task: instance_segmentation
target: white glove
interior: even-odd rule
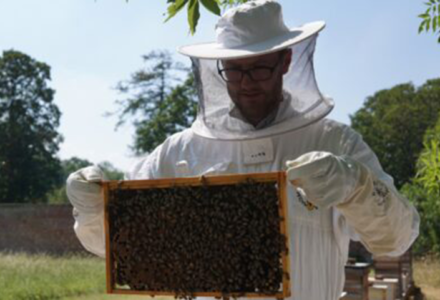
[[[91,166],[79,170],[73,173],[68,177],[66,185],[66,192],[69,199],[74,207],[73,214],[75,221],[74,230],[82,245],[89,251],[101,257],[105,257],[105,245],[104,222],[104,201],[101,192],[101,187],[98,183],[106,178],[101,169],[95,166]]]
[[[388,186],[374,175],[369,169],[362,164],[346,156],[338,156],[325,152],[312,152],[304,155],[295,160],[286,162],[288,167],[287,174],[288,180],[297,187],[303,189],[309,201],[318,207],[327,208],[334,206],[342,213],[348,223],[356,232],[369,251],[378,255],[400,255],[407,250],[418,234],[419,217],[414,209],[392,186]]]
[[[306,196],[308,201],[320,208],[328,208],[341,203],[350,198],[357,189],[361,172],[369,172],[366,168],[359,163],[346,156],[336,156],[327,152],[311,152],[301,156],[297,159],[286,163],[288,168],[287,173],[288,180],[295,186],[303,190]]]
[[[66,184],[66,192],[69,199],[73,206],[80,212],[93,213],[103,205],[103,199],[101,193],[101,189],[99,182],[105,179],[105,175],[99,167],[95,166],[88,166],[90,167],[83,168],[71,174],[68,178]]]

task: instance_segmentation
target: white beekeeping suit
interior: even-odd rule
[[[347,258],[350,238],[358,239],[373,253],[383,255],[400,255],[407,250],[418,235],[419,217],[416,211],[395,189],[392,178],[383,171],[375,155],[358,134],[349,127],[324,118],[333,108],[332,100],[323,96],[318,89],[314,76],[313,57],[318,32],[324,28],[324,22],[314,22],[290,30],[284,25],[279,4],[275,1],[260,0],[247,3],[227,11],[217,24],[217,42],[183,47],[178,51],[191,57],[199,91],[199,114],[192,127],[172,136],[131,170],[126,179],[147,179],[240,173],[268,172],[286,170],[291,184],[288,188],[289,239],[292,300],[338,300],[344,284],[344,268]],[[226,60],[255,57],[286,49],[292,50],[292,60],[289,70],[283,77],[282,98],[278,106],[258,124],[250,124],[234,104],[219,70]],[[103,178],[97,168],[89,167],[73,173],[67,181],[67,193],[74,207],[75,231],[85,248],[101,257],[105,256],[103,221],[103,201],[99,193],[99,185],[92,183]],[[303,203],[312,202],[318,209],[309,211]],[[248,69],[245,76],[258,76],[255,71],[251,75]]]

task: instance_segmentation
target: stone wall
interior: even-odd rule
[[[31,253],[37,253],[41,252],[53,254],[60,254],[76,252],[80,252],[85,253],[73,230],[74,220],[72,214],[72,207],[70,204],[62,205],[46,205],[24,204],[9,204],[5,205],[0,205],[0,251],[21,251]]]

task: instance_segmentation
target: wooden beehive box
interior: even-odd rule
[[[286,178],[284,172],[246,174],[188,178],[124,181],[108,181],[103,183],[105,207],[106,261],[107,293],[119,294],[167,295],[182,298],[191,298],[200,296],[217,297],[245,297],[252,298],[271,297],[281,299],[291,296],[290,288],[287,219]]]

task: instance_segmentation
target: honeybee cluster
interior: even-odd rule
[[[113,274],[116,284],[138,291],[160,291],[171,292],[180,298],[192,298],[194,292],[213,292],[222,293],[223,297],[253,293],[272,295],[280,291],[283,277],[289,274],[283,274],[281,259],[282,252],[287,250],[285,237],[280,232],[280,219],[276,183],[262,183],[248,182],[243,184],[232,185],[138,189],[116,189],[111,191],[109,197],[110,243],[111,254],[114,262]]]

